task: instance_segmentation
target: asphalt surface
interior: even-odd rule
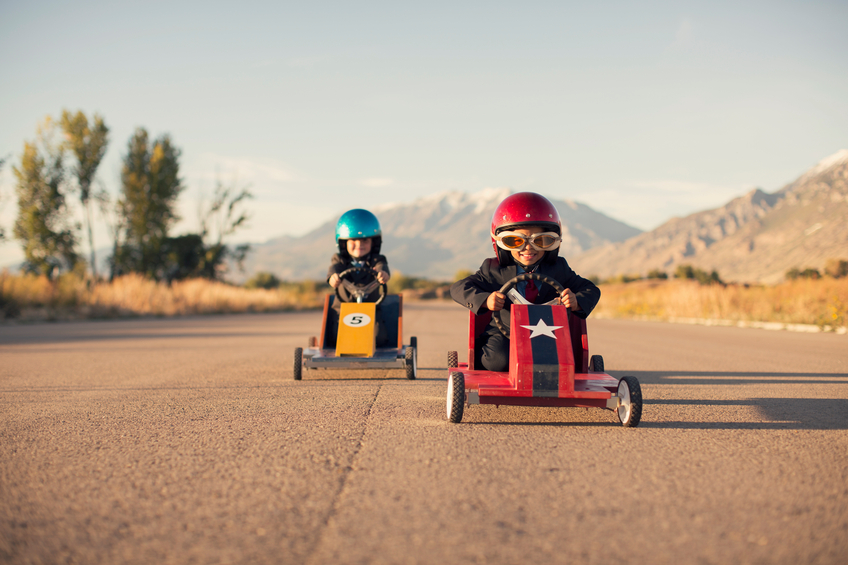
[[[848,336],[589,319],[590,353],[603,355],[608,373],[639,377],[645,399],[642,424],[633,430],[621,427],[611,411],[470,406],[461,425],[445,422],[446,350],[464,350],[467,313],[456,304],[420,303],[405,307],[404,335],[419,337],[419,380],[407,382],[402,373],[307,372],[301,382],[291,380],[293,350],[319,331],[319,313],[221,316],[0,326],[0,563],[660,563],[845,564],[848,553]]]

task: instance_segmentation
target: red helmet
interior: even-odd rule
[[[509,196],[500,203],[493,214],[491,226],[492,245],[501,265],[509,264],[512,260],[510,254],[499,248],[496,243],[494,236],[504,229],[531,225],[544,227],[561,235],[561,222],[558,212],[553,204],[544,196],[531,192],[519,192]],[[558,248],[545,253],[545,260],[551,260],[558,255]]]

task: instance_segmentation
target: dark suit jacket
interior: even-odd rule
[[[496,258],[491,258],[484,261],[477,273],[454,283],[451,288],[451,297],[458,303],[468,308],[476,314],[487,311],[486,300],[491,293],[499,290],[508,281],[518,275],[517,265],[513,264],[501,268]],[[552,278],[575,293],[580,310],[571,312],[579,317],[586,318],[596,305],[600,297],[600,291],[594,283],[576,274],[562,257],[558,257],[554,263],[541,263],[535,272]],[[535,302],[540,304],[554,299],[558,295],[551,285],[537,282],[539,289],[539,295]],[[507,296],[504,309],[496,313],[506,325],[509,325],[509,316],[511,301]]]

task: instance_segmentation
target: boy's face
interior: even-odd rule
[[[512,258],[523,266],[527,266],[532,265],[539,261],[543,256],[545,252],[537,250],[525,243],[524,248],[519,250],[515,250],[511,251]],[[534,234],[541,233],[545,231],[541,226],[528,226],[523,228],[510,230],[511,231],[528,237]]]
[[[346,249],[351,256],[355,258],[360,258],[369,254],[371,250],[372,244],[371,238],[360,238],[358,239],[348,239],[346,245]]]

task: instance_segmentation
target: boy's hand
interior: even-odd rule
[[[377,281],[381,284],[385,284],[389,281],[390,277],[390,274],[384,271],[379,271],[377,274]]]
[[[560,299],[563,305],[573,311],[577,311],[581,309],[577,301],[576,296],[571,289],[566,289],[560,294]]]
[[[336,288],[340,285],[340,279],[338,275],[339,274],[333,273],[330,277],[328,282],[331,287],[335,289]]]
[[[497,291],[490,294],[487,299],[486,305],[489,310],[493,312],[498,311],[503,309],[505,300],[505,295]]]

